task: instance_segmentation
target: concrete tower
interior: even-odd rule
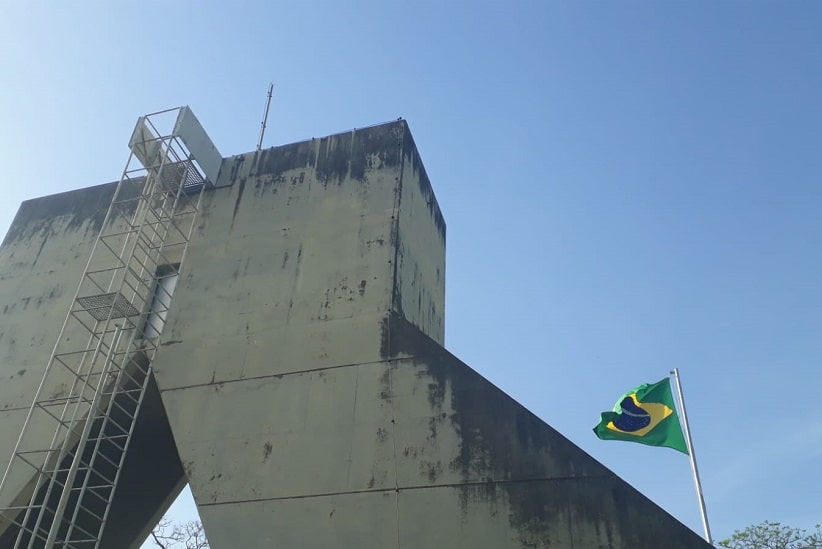
[[[37,526],[22,515],[29,506],[59,506],[61,482],[48,495],[35,469],[11,468],[0,492],[0,547],[12,547],[18,537],[46,547],[50,530],[55,546],[94,547],[79,532],[102,531],[101,548],[137,547],[188,481],[208,536],[214,548],[444,548],[707,548],[707,543],[444,349],[445,223],[405,120],[213,161],[211,142],[189,138],[187,145],[201,177],[192,183],[179,178],[184,161],[174,163],[176,187],[161,193],[198,194],[185,246],[176,251],[164,243],[151,265],[152,295],[135,302],[124,292],[107,293],[103,305],[78,302],[76,292],[98,234],[117,234],[142,206],[109,208],[118,184],[107,184],[23,202],[0,250],[0,464],[27,455],[21,447],[48,447],[54,431],[31,424],[33,400],[42,408],[70,393],[70,377],[43,377],[63,322],[72,308],[118,323],[115,335],[100,337],[102,350],[123,348],[121,363],[143,365],[147,378],[112,497],[72,516],[73,495],[65,496],[64,525],[51,529],[54,514],[49,510]],[[91,410],[113,410],[124,400],[110,371],[93,378],[113,389],[97,398],[59,438],[61,464],[79,463],[80,473],[66,480],[58,463],[50,474],[82,492],[83,465],[108,429]],[[162,186],[164,172],[148,167],[144,178],[126,178],[116,196],[136,198]],[[131,145],[141,162],[168,162],[163,152],[140,147],[140,124]],[[18,536],[21,523],[36,533]]]

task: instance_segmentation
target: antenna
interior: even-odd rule
[[[259,139],[257,146],[258,152],[261,148],[266,127],[268,115],[274,87],[273,83],[270,83],[269,85],[263,119],[261,123],[261,129]]]

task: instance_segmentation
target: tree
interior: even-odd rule
[[[164,517],[152,531],[150,535],[152,541],[161,549],[209,549],[210,545],[206,538],[202,523],[198,521],[191,521],[183,523],[174,523],[170,520]]]
[[[816,525],[814,531],[810,532],[804,529],[786,526],[776,522],[765,521],[759,524],[749,526],[743,530],[736,530],[731,538],[718,542],[718,546],[730,549],[822,549],[822,525]]]

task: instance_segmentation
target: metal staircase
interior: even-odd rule
[[[102,536],[149,379],[165,315],[195,222],[204,189],[216,179],[214,167],[218,154],[187,106],[140,117],[130,142],[131,153],[113,197],[20,434],[0,486],[0,529],[4,548],[9,539],[15,548],[97,548]],[[203,149],[203,135],[212,151],[196,161],[191,149]],[[172,121],[172,131],[160,131]]]

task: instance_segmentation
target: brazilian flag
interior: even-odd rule
[[[635,442],[653,446],[665,446],[689,454],[676,411],[672,394],[669,377],[653,384],[643,384],[624,394],[615,405],[613,411],[601,413],[601,422],[592,430],[601,440],[619,440]]]

